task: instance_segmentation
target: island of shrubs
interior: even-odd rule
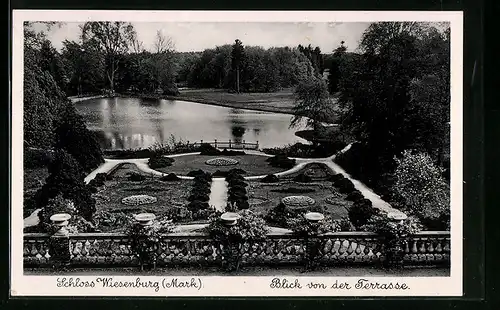
[[[173,158],[165,157],[161,155],[156,155],[151,157],[150,157],[148,162],[148,166],[153,169],[162,168],[166,167],[171,166],[174,161],[174,159]]]
[[[269,164],[269,165],[273,167],[286,169],[290,169],[294,167],[296,163],[296,159],[291,159],[284,155],[275,155],[277,156],[270,157],[266,160]]]

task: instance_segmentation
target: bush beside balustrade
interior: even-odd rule
[[[140,265],[139,261],[130,248],[130,240],[126,233],[79,233],[70,235],[65,239],[59,239],[63,246],[67,243],[69,250],[69,267],[131,267]],[[367,232],[335,232],[318,236],[320,243],[318,260],[321,265],[330,266],[377,265],[385,260],[382,238],[376,234]],[[222,258],[222,245],[214,240],[205,232],[163,234],[158,252],[157,267],[180,266],[220,266]],[[266,240],[253,242],[244,242],[241,248],[242,254],[241,266],[302,265],[305,248],[303,239],[291,233],[279,233],[273,232],[267,234]],[[450,266],[450,234],[446,231],[424,231],[411,236],[404,249],[404,266],[437,265]],[[50,249],[60,249],[51,246],[51,235],[43,233],[24,233],[24,267],[49,267],[53,265],[55,256]]]

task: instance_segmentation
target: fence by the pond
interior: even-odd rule
[[[206,141],[202,140],[195,142],[191,143],[188,141],[187,143],[195,147],[201,146],[203,144],[209,144],[216,148],[225,149],[223,148],[229,149],[258,150],[259,148],[259,143],[258,141],[254,142],[246,142],[245,140],[239,141],[234,140],[222,141],[216,139],[213,141]]]
[[[70,266],[102,266],[106,267],[121,266],[139,266],[139,261],[131,249],[129,236],[122,233],[85,233],[71,234],[63,238],[44,233],[24,233],[24,266],[29,267],[38,267],[51,266],[54,261],[64,261]],[[368,232],[337,232],[321,235],[319,259],[322,264],[334,266],[343,265],[349,266],[362,264],[375,265],[383,261],[385,257],[382,239],[377,234]],[[205,232],[163,234],[158,251],[158,266],[187,265],[191,266],[206,265],[219,265],[222,259],[222,244],[213,239]],[[242,265],[301,265],[305,248],[304,239],[289,233],[269,233],[265,240],[253,242],[246,242],[241,246],[242,258]],[[450,232],[428,231],[417,233],[409,238],[404,249],[404,264],[408,266],[423,265],[450,265]]]

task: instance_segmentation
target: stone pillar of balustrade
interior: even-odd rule
[[[56,230],[50,238],[49,246],[50,260],[54,269],[62,269],[66,267],[70,264],[70,260],[71,256],[70,249],[69,232],[67,229],[68,222],[71,218],[70,214],[63,213],[59,214],[55,214],[50,217],[50,219]]]

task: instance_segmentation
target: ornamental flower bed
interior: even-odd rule
[[[228,166],[235,165],[239,163],[236,159],[229,158],[225,158],[219,157],[221,158],[216,158],[207,160],[205,163],[205,164],[213,166]]]
[[[131,206],[136,206],[150,204],[157,202],[157,198],[152,196],[146,195],[134,195],[127,197],[123,198],[121,202],[126,205]]]
[[[314,205],[315,203],[314,199],[311,198],[307,196],[287,196],[289,197],[285,197],[282,199],[282,203],[286,206],[292,208],[305,208]]]

